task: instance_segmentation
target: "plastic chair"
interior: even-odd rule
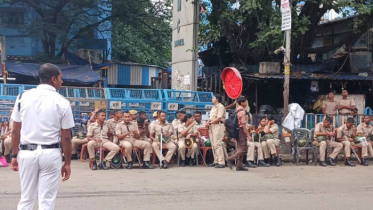
[[[301,150],[306,150],[306,164],[308,164],[308,151],[311,150],[313,151],[313,160],[315,164],[316,167],[317,163],[317,158],[318,152],[317,147],[313,146],[312,143],[312,135],[310,130],[305,128],[296,128],[292,130],[292,135],[291,135],[293,139],[295,152],[294,151],[295,159],[295,164],[298,165],[299,161],[300,154]],[[302,138],[306,138],[311,139],[309,143],[308,141],[308,145],[306,145],[303,147],[299,147],[298,144],[298,140]]]
[[[209,132],[208,128],[202,128],[204,127],[200,128],[197,129],[201,136],[205,136],[204,137],[209,139]],[[212,150],[212,147],[201,146],[199,149],[202,149],[203,155],[203,159],[206,161],[207,152],[210,150]],[[205,165],[207,164],[203,163],[204,166],[207,166]],[[212,144],[211,138],[210,141]]]
[[[155,152],[153,150],[152,157],[152,165],[154,165],[155,164],[156,156]],[[167,146],[165,145],[163,145],[162,148],[162,156],[163,154],[163,150],[168,150]],[[173,158],[171,158],[171,166],[173,162]]]
[[[357,154],[359,158],[358,161],[360,163],[361,163],[362,155],[362,148],[361,148],[357,146],[351,146],[352,151],[353,150],[357,150]],[[337,136],[338,128],[337,128],[333,131],[335,132],[335,136]],[[346,155],[344,155],[344,164],[346,163],[347,159]],[[341,151],[344,151],[344,144],[343,146]],[[356,133],[356,127],[355,129],[355,135]],[[351,153],[354,155],[354,152]],[[337,163],[337,159],[336,157],[336,161]],[[360,158],[360,162],[359,160]]]
[[[87,143],[85,143],[83,144],[82,145],[80,157],[80,162],[83,162],[83,157],[85,161],[87,157]]]

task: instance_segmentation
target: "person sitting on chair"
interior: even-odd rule
[[[192,141],[196,140],[198,136],[198,134],[194,129],[194,119],[192,115],[187,113],[181,121],[183,123],[179,125],[177,130],[177,134],[178,145],[179,149],[178,150],[182,160],[181,161],[180,166],[183,167],[185,166],[185,161],[186,155],[185,151],[186,149],[185,140],[188,139]],[[190,155],[191,161],[190,159],[189,165],[192,166],[195,164],[195,158],[194,158],[197,153],[198,149],[197,142],[194,142],[192,147],[190,150]]]

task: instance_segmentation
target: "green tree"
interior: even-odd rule
[[[113,56],[115,60],[131,62],[152,64],[167,67],[171,61],[171,47],[172,31],[170,23],[171,22],[172,12],[171,1],[154,1],[152,2],[144,2],[140,5],[136,7],[139,13],[148,13],[146,17],[139,19],[130,19],[122,17],[116,18],[113,22]],[[122,11],[114,11],[118,13]]]
[[[261,61],[280,61],[284,58],[273,54],[273,51],[284,43],[284,32],[281,31],[281,23],[280,0],[253,0],[249,1],[243,0],[203,0],[202,4],[204,8],[210,8],[203,14],[200,28],[201,44],[209,48],[213,46],[214,52],[221,57],[226,56],[230,58],[229,62],[250,64],[257,63]],[[342,1],[324,0],[292,0],[292,60],[298,55],[305,56],[309,53],[324,53],[344,44],[350,44],[357,40],[360,35],[368,31],[369,24],[373,19],[373,15],[372,0],[346,0]],[[358,15],[353,25],[355,35],[348,39],[324,48],[318,49],[310,48],[315,35],[315,31],[323,15],[329,10],[334,9],[337,13],[343,12],[345,16],[354,15],[349,13],[350,10],[343,10],[350,7]]]

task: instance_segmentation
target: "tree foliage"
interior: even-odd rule
[[[146,55],[145,57],[155,57],[152,43],[147,41],[151,38],[154,42],[154,37],[162,38],[157,44],[164,44],[163,48],[167,48],[167,35],[164,39],[158,32],[164,32],[168,29],[163,21],[171,19],[168,13],[169,8],[164,8],[164,1],[144,0],[121,0],[117,1],[111,0],[0,0],[0,5],[7,5],[13,7],[22,6],[33,12],[26,21],[28,23],[24,29],[24,33],[40,39],[42,43],[43,57],[46,59],[59,59],[65,50],[75,46],[77,39],[92,39],[94,33],[99,35],[99,36],[114,29],[114,38],[124,38],[121,41],[117,39],[114,42],[114,50],[120,50],[124,52],[129,48],[136,49],[134,45],[138,45]],[[141,62],[145,60],[140,55],[121,57],[121,52],[112,52],[124,61]],[[159,57],[170,58],[166,50],[159,53],[167,53],[164,55],[158,54]],[[125,51],[121,45],[127,46]],[[169,49],[171,48],[170,41],[169,42]],[[141,54],[140,50],[137,54]],[[143,60],[135,60],[141,58]]]
[[[121,17],[116,18],[113,22],[113,55],[114,59],[122,61],[152,64],[162,66],[169,66],[169,62],[171,61],[171,38],[172,33],[170,24],[172,15],[172,9],[170,1],[161,1],[145,2],[132,2],[136,4],[141,3],[137,8],[140,12],[146,12],[148,15],[140,19],[129,19]],[[120,13],[122,8],[119,8],[116,12]]]
[[[202,2],[203,8],[207,8],[207,12],[203,13],[200,29],[201,43],[205,47],[214,49],[214,53],[230,57],[230,62],[249,64],[257,63],[261,61],[281,61],[283,57],[274,56],[273,51],[284,44],[284,32],[281,31],[281,23],[280,0],[273,1],[271,0],[204,0]],[[312,42],[316,32],[315,30],[326,12],[332,9],[339,13],[343,13],[344,16],[358,15],[354,24],[354,32],[356,35],[353,40],[345,40],[345,43],[337,43],[329,48],[337,47],[354,40],[368,30],[369,23],[373,21],[373,15],[372,0],[346,0],[342,1],[326,0],[295,0],[291,1],[292,7],[292,47],[291,51],[293,60],[298,55],[305,56],[309,53],[321,53],[326,52],[331,49],[325,48],[316,50],[311,48]]]

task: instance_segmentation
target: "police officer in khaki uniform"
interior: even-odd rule
[[[156,111],[152,114],[153,120],[150,124],[149,128],[149,132],[153,126],[159,122],[158,117],[158,111]]]
[[[160,111],[159,114],[159,123],[154,126],[150,132],[150,137],[153,141],[152,148],[153,146],[153,151],[157,156],[159,160],[162,164],[161,163],[161,167],[165,169],[168,168],[169,164],[170,161],[177,148],[177,147],[173,140],[172,141],[173,133],[173,126],[165,120],[167,116],[165,111]],[[165,158],[161,153],[160,142],[159,143],[161,133],[164,140],[163,144],[167,147],[168,151]]]
[[[177,111],[175,115],[177,117],[172,121],[171,125],[172,124],[174,131],[173,130],[174,135],[177,135],[178,130],[177,132],[177,130],[180,124],[181,126],[182,122],[181,122],[184,118],[186,114],[186,112],[184,111]]]
[[[109,128],[110,135],[112,138],[113,143],[117,144],[118,143],[118,139],[117,139],[115,131],[116,131],[116,127],[122,120],[122,111],[120,110],[114,110],[113,113],[114,117],[108,120],[107,121]]]
[[[178,150],[182,160],[181,161],[180,166],[183,167],[185,166],[186,152],[185,139],[188,139],[193,138],[196,140],[198,136],[198,134],[194,129],[194,119],[192,115],[190,114],[186,114],[182,120],[182,124],[179,125],[178,129],[178,133],[179,137],[177,138],[178,142]],[[189,163],[190,166],[193,166],[195,162],[195,155],[197,154],[198,148],[197,143],[194,143],[192,148],[187,152],[191,154],[189,154],[191,159]]]
[[[357,130],[357,135],[365,137],[368,142],[368,146],[367,146],[369,154],[373,157],[373,142],[371,138],[370,138],[373,133],[373,126],[369,123],[371,123],[371,116],[368,115],[364,117],[364,122],[358,125]]]
[[[354,111],[356,107],[355,100],[352,98],[348,97],[348,92],[347,90],[343,90],[342,93],[342,99],[341,99],[337,102],[338,106],[337,107],[339,111],[339,114],[347,115],[351,115],[353,111]],[[345,116],[341,118],[342,120],[341,119],[342,124],[346,122],[347,116]]]
[[[254,163],[255,157],[255,148],[257,148],[257,152],[258,164],[259,167],[270,167],[270,165],[264,162],[263,153],[261,143],[257,142],[256,142],[251,138],[247,138],[248,151],[247,152],[247,162],[245,165],[245,167],[254,168],[256,168],[256,164]],[[251,129],[251,125],[247,124],[247,128],[249,131],[249,133]],[[254,129],[253,127],[252,129]]]
[[[100,147],[102,143],[102,147],[110,151],[108,155],[105,157],[103,162],[101,163],[100,168],[107,170],[110,168],[106,166],[106,162],[110,162],[115,155],[119,152],[119,147],[115,144],[110,141],[108,137],[109,127],[107,123],[105,121],[106,117],[106,113],[102,110],[101,110],[97,112],[97,122],[93,123],[90,125],[87,133],[88,141],[87,148],[89,155],[89,156],[93,163],[92,170],[96,170],[97,169],[97,165],[95,157],[95,149]]]
[[[136,110],[130,110],[129,112],[131,116],[131,122],[137,126],[137,117],[138,111]]]
[[[354,136],[355,138],[354,131],[355,127],[354,126],[354,119],[352,118],[347,118],[347,122],[345,124],[338,128],[337,135],[337,141],[342,143],[344,145],[345,149],[345,155],[347,159],[346,164],[344,165],[351,166],[355,166],[351,161],[350,157],[351,155],[351,145],[355,145],[362,148],[362,158],[367,157],[367,144],[360,143],[358,144],[354,144]],[[364,159],[361,160],[361,165],[367,166],[368,165]]]
[[[338,105],[337,101],[334,100],[334,94],[333,92],[329,92],[328,97],[327,99],[323,101],[322,107],[322,111],[325,115],[334,116],[337,112],[337,105]]]
[[[209,128],[210,136],[214,152],[214,163],[210,164],[209,166],[217,168],[224,168],[225,166],[225,157],[224,152],[225,144],[223,140],[225,133],[225,125],[224,125],[226,118],[226,111],[225,107],[221,104],[222,99],[221,95],[217,94],[215,94],[214,98],[213,96],[212,102],[214,105],[211,110],[210,115],[210,120],[206,123],[205,127]]]
[[[267,139],[266,143],[268,147],[264,147],[262,148],[264,153],[265,153],[265,156],[269,156],[269,153],[275,156],[276,166],[280,166],[281,164],[281,160],[279,156],[277,155],[276,151],[276,147],[279,147],[280,145],[279,132],[279,128],[275,121],[274,117],[271,115],[267,117],[268,121],[268,122],[265,128],[264,127],[264,132],[267,134],[272,134],[274,137],[274,139]]]
[[[129,113],[130,112],[124,112],[123,117],[123,122],[119,123],[116,128],[116,132],[117,136],[120,141],[120,146],[125,149],[125,156],[128,162],[127,169],[131,169],[133,165],[132,158],[132,149],[135,147],[139,148],[144,150],[144,159],[143,168],[146,169],[153,169],[149,162],[150,160],[150,156],[151,146],[149,142],[139,139],[141,138],[140,133],[137,126],[131,122],[131,117]]]
[[[328,116],[326,116],[323,121],[317,124],[316,123],[315,132],[315,136],[313,144],[317,146],[319,146],[320,152],[320,166],[321,166],[325,167],[326,165],[327,164],[331,166],[335,166],[336,165],[334,160],[340,152],[342,150],[343,144],[333,141],[331,139],[335,134],[331,125],[332,123],[332,118]],[[325,158],[326,148],[328,147],[332,147],[333,149],[332,153],[329,156],[326,163],[325,163]],[[323,136],[325,137],[325,141],[318,141],[318,136]]]

